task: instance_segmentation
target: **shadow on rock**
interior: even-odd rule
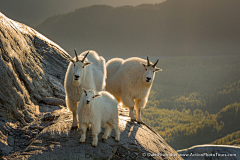
[[[182,159],[178,156],[164,157],[159,154],[177,154],[161,137],[153,132],[147,127],[139,124],[135,122],[129,122],[130,118],[122,115],[119,116],[119,128],[121,132],[121,138],[120,142],[115,142],[115,134],[113,130],[109,138],[105,141],[101,140],[104,132],[104,128],[98,137],[99,141],[97,148],[92,147],[92,137],[91,130],[86,133],[86,143],[79,143],[80,137],[80,130],[74,131],[71,130],[72,120],[72,114],[66,109],[64,108],[54,112],[55,116],[59,117],[53,121],[49,126],[42,130],[42,132],[36,138],[26,149],[26,150],[16,157],[14,158],[41,159],[120,159],[162,159],[166,158],[169,159]]]

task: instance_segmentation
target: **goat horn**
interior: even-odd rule
[[[148,56],[147,57],[147,66],[150,66],[150,64]]]
[[[153,66],[153,68],[155,68],[159,60],[159,58]]]
[[[89,52],[89,50],[82,60],[83,63],[84,61],[87,56]]]
[[[77,51],[76,53],[76,48],[74,49],[76,57],[76,62],[79,61],[78,58]]]

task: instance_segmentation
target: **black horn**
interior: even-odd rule
[[[76,48],[74,49],[76,57],[76,62],[79,61],[78,58],[77,51],[76,53]]]
[[[148,56],[147,57],[147,66],[150,66],[150,64]]]
[[[89,52],[89,50],[82,60],[83,63],[84,61],[87,56]]]
[[[155,68],[159,60],[159,58],[153,66],[153,68]]]

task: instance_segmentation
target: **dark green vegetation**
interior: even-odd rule
[[[240,145],[240,131],[236,131],[238,132],[233,132],[232,134],[228,134],[228,135],[220,139],[213,142],[212,143],[212,144],[216,144],[218,145],[222,144],[231,145]]]
[[[216,144],[239,144],[240,139],[238,131],[240,131],[240,56],[218,56],[216,57],[178,57],[165,60],[159,62],[158,67],[163,68],[162,72],[156,74],[153,87],[146,107],[142,113],[144,122],[151,126],[175,149],[181,149],[193,146],[193,145],[210,143],[212,142]]]
[[[162,3],[153,5],[142,5],[134,7],[130,6],[120,7],[115,8],[108,6],[94,6],[78,9],[70,13],[53,16],[47,19],[35,28],[61,46],[68,52],[73,55],[73,48],[77,48],[79,52],[84,50],[93,49],[102,55],[110,57],[117,56],[142,56],[147,54],[156,56],[163,55],[167,56],[176,55],[223,55],[230,54],[234,55],[239,54],[240,47],[239,43],[240,39],[240,21],[238,21],[240,13],[240,0],[230,0],[226,1],[222,0],[168,0]]]

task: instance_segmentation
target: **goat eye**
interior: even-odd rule
[[[87,97],[87,94],[86,95]]]
[[[75,67],[75,64],[74,65]]]
[[[94,98],[94,97],[95,96],[91,97]]]
[[[84,67],[85,66],[81,67],[84,68]]]

